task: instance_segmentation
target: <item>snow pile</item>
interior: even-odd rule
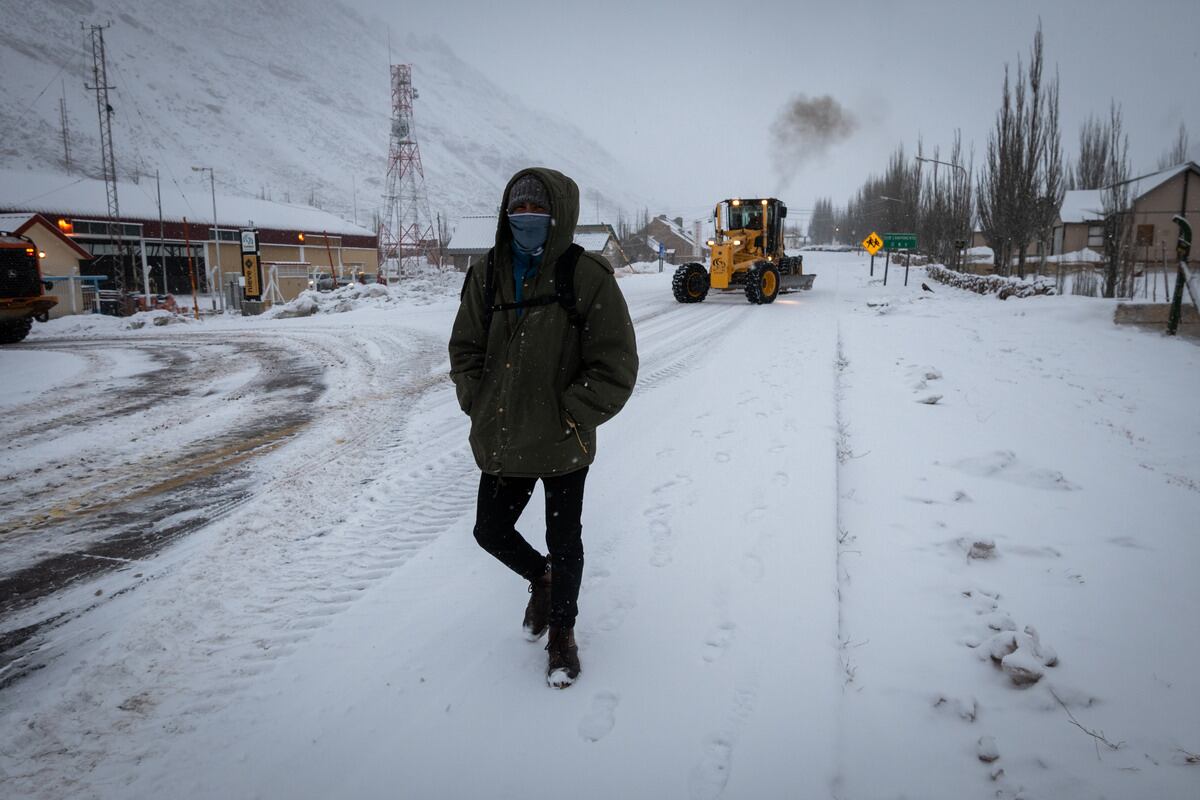
[[[419,267],[415,272],[406,272],[400,279],[393,279],[389,287],[394,298],[421,304],[427,304],[444,300],[448,297],[458,298],[465,277],[464,273],[450,267],[440,268],[433,265]]]
[[[418,268],[414,273],[395,279],[388,285],[376,283],[352,283],[330,292],[307,290],[288,303],[276,305],[264,312],[262,318],[271,319],[304,317],[320,314],[342,313],[365,308],[391,308],[402,302],[409,304],[428,304],[457,297],[465,275],[452,269],[442,270],[432,266]]]
[[[1008,277],[992,275],[977,275],[952,271],[940,265],[929,265],[926,270],[929,277],[941,283],[981,294],[996,294],[1002,300],[1013,296],[1023,298],[1038,295],[1053,295],[1057,293],[1054,281],[1046,278],[1021,279],[1016,277]]]
[[[31,339],[69,337],[107,337],[125,332],[193,322],[193,318],[187,315],[159,309],[150,311],[139,312],[124,318],[98,313],[89,313],[64,316],[33,327],[30,335]]]
[[[991,247],[983,246],[972,247],[966,250],[966,258],[969,263],[991,263],[994,259],[994,252]]]
[[[159,327],[192,322],[193,318],[182,314],[160,309],[142,312],[138,312],[121,320],[121,328],[128,330],[136,330],[148,327]]]
[[[651,261],[635,262],[625,267],[616,268],[614,271],[618,277],[636,274],[657,274],[660,270],[658,260]],[[662,272],[673,274],[678,266],[665,262],[662,264]]]
[[[353,283],[329,292],[307,290],[288,303],[273,306],[261,316],[268,319],[302,317],[319,314],[342,313],[365,307],[383,307],[395,303],[397,298],[393,297],[390,287],[382,284],[369,284]]]
[[[1102,264],[1105,260],[1102,254],[1090,249],[1085,248],[1080,250],[1062,254],[1049,256],[1044,259],[1045,263],[1054,264]]]

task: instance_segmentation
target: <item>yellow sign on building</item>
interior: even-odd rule
[[[261,298],[262,292],[259,259],[258,254],[244,254],[242,258],[242,271],[244,279],[244,296],[248,299],[256,300]]]
[[[862,245],[873,257],[883,247],[884,243],[877,233],[873,232],[862,241]]]

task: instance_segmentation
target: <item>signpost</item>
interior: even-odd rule
[[[869,253],[871,257],[870,268],[870,275],[873,276],[873,272],[874,258],[877,253],[883,246],[883,241],[876,232],[872,232],[862,241],[862,245]]]
[[[663,261],[665,253],[665,245],[660,242],[658,246],[658,251],[659,267],[658,271],[660,274],[663,270]]]
[[[242,272],[244,280],[244,299],[254,301],[260,301],[262,296],[262,279],[257,230],[245,229],[240,232]]]
[[[887,250],[895,251],[898,250],[913,250],[917,248],[917,235],[913,233],[885,233],[883,239],[884,240],[883,247]]]
[[[883,237],[883,246],[887,252],[887,256],[885,260],[885,265],[884,286],[887,282],[888,268],[890,264],[890,253],[894,250],[905,250],[910,251],[917,248],[917,235],[914,233],[885,233]],[[906,268],[905,285],[907,285],[908,269],[908,263],[906,259]]]

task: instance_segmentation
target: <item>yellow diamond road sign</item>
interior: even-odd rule
[[[883,241],[876,232],[872,232],[867,238],[863,240],[862,245],[873,257],[883,246]]]

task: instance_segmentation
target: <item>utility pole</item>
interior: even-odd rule
[[[217,283],[221,284],[224,280],[221,264],[219,231],[218,227],[215,194],[215,177],[212,167],[191,166],[192,171],[202,172],[207,171],[210,176],[210,185],[212,196],[213,218],[213,235],[216,258]],[[216,285],[216,294],[221,297],[221,311],[225,311],[224,292],[223,285]],[[217,311],[217,304],[216,297],[212,297],[212,311]],[[215,288],[211,276],[208,277],[210,292]]]
[[[119,231],[120,216],[117,189],[117,177],[112,137],[111,119],[114,110],[109,102],[108,91],[111,87],[107,81],[106,57],[103,32],[108,26],[92,25],[90,29],[93,60],[93,85],[89,86],[85,83],[85,88],[96,93],[100,133],[100,146],[102,162],[102,175],[105,182],[108,214],[107,232],[115,250],[116,264],[114,271],[114,285],[123,303],[125,293],[125,246]]]
[[[161,198],[161,186],[158,168],[156,171],[157,206],[158,210],[160,253],[160,263],[162,270],[163,281],[160,294],[165,295],[169,294],[167,278],[167,272],[165,248],[165,234],[163,228],[163,216]]]
[[[69,174],[72,170],[72,162],[70,148],[69,123],[66,110],[65,93],[65,78],[62,84],[62,96],[60,99],[60,118],[62,138],[64,150],[64,168]]]
[[[963,176],[963,187],[965,191],[970,192],[970,184],[966,169],[959,164],[926,157],[916,156],[917,162],[929,162],[935,164],[934,183],[936,187],[937,181],[936,165],[943,165],[951,167],[960,171]],[[964,231],[963,239],[964,247],[970,247],[970,238],[969,231]],[[963,265],[960,262],[959,268],[962,269]],[[969,225],[969,215],[967,220]]]

